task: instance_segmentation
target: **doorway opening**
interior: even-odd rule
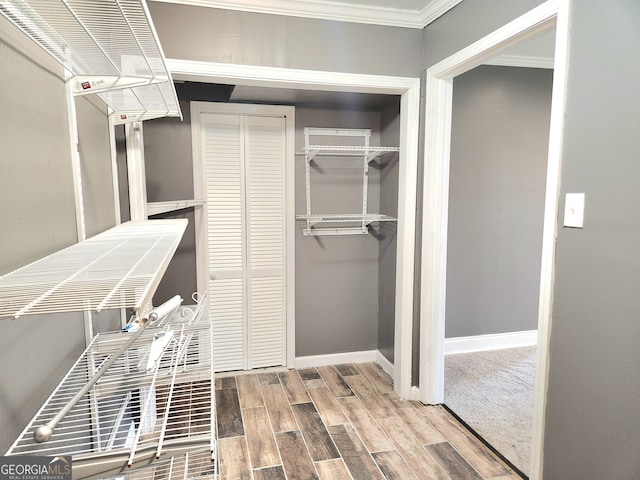
[[[548,334],[550,320],[554,249],[555,243],[564,101],[568,30],[568,1],[549,1],[437,64],[427,70],[426,126],[425,137],[426,144],[424,190],[421,286],[420,361],[420,400],[425,403],[442,403],[444,399],[444,358],[449,190],[453,78],[480,65],[490,58],[523,40],[543,31],[555,28],[554,72],[544,209],[538,314],[536,378],[535,385],[530,478],[540,478],[547,371]]]
[[[413,283],[415,223],[415,206],[417,175],[419,105],[420,89],[420,79],[415,78],[324,72],[225,64],[169,59],[167,63],[175,80],[216,83],[221,84],[306,90],[391,95],[400,96],[400,102],[398,206],[398,217],[396,265],[394,345],[393,368],[394,388],[403,399],[411,396],[411,386]],[[289,351],[286,357],[291,358]]]
[[[553,73],[552,69],[483,65],[454,78],[451,145],[446,290],[444,404],[525,475],[529,472],[537,332],[538,307],[547,158]],[[552,64],[554,39],[551,35],[549,49]]]

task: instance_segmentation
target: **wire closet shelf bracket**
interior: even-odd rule
[[[378,160],[382,164],[392,158],[398,156],[399,148],[395,147],[378,147],[370,145],[371,129],[316,128],[304,127],[305,146],[300,155],[304,155],[305,165],[305,177],[306,213],[302,215],[297,215],[296,220],[304,222],[303,236],[338,235],[368,235],[370,225],[377,223],[398,221],[395,217],[377,213],[369,213],[368,206],[369,166],[373,160]],[[312,213],[311,202],[311,163],[323,160],[342,162],[361,162],[362,167],[362,207],[359,213],[328,213],[322,214]],[[331,138],[338,143],[348,143],[345,145],[324,145],[311,142],[311,137]]]
[[[168,116],[182,117],[172,79],[145,0],[1,0],[0,13],[17,27],[61,64],[71,76],[69,80],[74,95],[96,94],[107,104],[114,124],[120,124]]]

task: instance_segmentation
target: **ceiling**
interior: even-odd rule
[[[264,13],[333,20],[421,29],[458,4],[463,0],[153,0],[161,2]]]

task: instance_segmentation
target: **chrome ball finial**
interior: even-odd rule
[[[39,443],[47,442],[51,437],[53,433],[53,429],[48,426],[49,425],[45,425],[37,428],[34,433],[34,440]]]

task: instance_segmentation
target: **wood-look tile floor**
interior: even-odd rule
[[[376,363],[365,363],[302,369],[279,372],[241,374],[216,379],[216,394],[221,480],[360,480],[377,479],[409,480],[413,479],[460,480],[501,480],[521,478],[472,435],[442,407],[401,400],[394,392],[390,377]]]

